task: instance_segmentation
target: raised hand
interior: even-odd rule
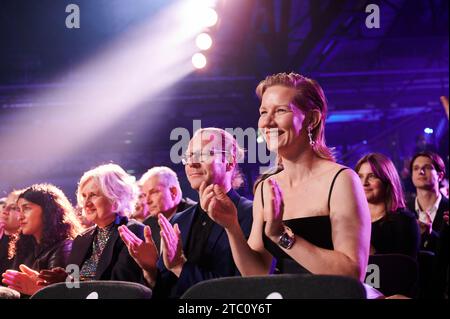
[[[217,185],[213,185],[211,189],[212,196],[208,203],[206,211],[211,219],[226,229],[230,229],[231,227],[239,225],[237,214],[237,210],[233,202],[221,188]]]
[[[38,285],[38,272],[22,264],[19,266],[20,272],[13,270],[8,270],[2,275],[3,279],[2,282],[10,288],[15,290],[23,294],[28,295],[32,295],[42,288],[42,287]]]
[[[267,204],[264,208],[264,219],[266,222],[265,229],[265,233],[269,238],[276,239],[281,235],[284,229],[283,221],[284,205],[282,193],[280,188],[277,182],[273,179],[269,179],[268,182],[269,187],[268,188]]]
[[[159,257],[157,248],[152,238],[151,234],[151,230],[149,226],[145,226],[144,231],[144,242],[139,238],[124,225],[118,227],[120,237],[124,242],[127,247],[129,252],[132,257],[141,268],[145,271],[152,273],[156,272],[156,267],[157,261]]]
[[[162,255],[164,264],[167,269],[172,272],[179,277],[186,259],[183,252],[182,245],[181,233],[177,224],[173,227],[163,214],[158,214],[158,221],[161,228],[162,248]]]
[[[429,235],[432,231],[432,220],[430,212],[426,211],[425,212],[425,219],[424,221],[418,220],[419,227],[421,235],[425,234],[424,233]]]
[[[207,186],[205,181],[203,181],[200,186],[199,191],[199,200],[201,208],[205,211],[207,211],[209,204],[211,200],[214,195],[213,189],[214,185],[212,184]]]

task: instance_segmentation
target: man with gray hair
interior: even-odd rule
[[[150,168],[141,178],[138,183],[141,188],[141,192],[145,194],[149,213],[147,218],[142,223],[151,227],[153,240],[158,248],[160,247],[160,229],[157,216],[162,213],[169,221],[176,213],[183,211],[197,203],[188,198],[182,198],[182,192],[177,175],[173,170],[168,167],[162,166]]]

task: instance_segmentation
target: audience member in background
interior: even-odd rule
[[[17,200],[22,190],[15,190],[10,193],[6,198],[2,198],[3,202],[0,207],[0,274],[1,274],[12,266],[12,259],[8,258],[9,245],[10,241],[14,238],[17,233],[19,229],[20,223],[19,224],[20,210],[17,204]]]
[[[269,149],[276,152],[279,158],[280,168],[276,173],[266,176],[256,187],[253,211],[253,224],[248,242],[238,222],[236,211],[227,199],[210,187],[202,191],[201,202],[212,219],[224,227],[229,239],[236,264],[243,276],[271,274],[275,257],[277,270],[282,273],[304,273],[338,275],[348,276],[361,281],[365,279],[370,243],[370,214],[361,184],[355,172],[336,163],[331,151],[325,144],[325,122],[327,107],[325,96],[319,84],[315,81],[294,73],[281,73],[269,76],[257,86],[256,92],[261,101],[258,127],[263,130]]]
[[[421,237],[421,249],[435,252],[438,238],[444,226],[444,215],[448,215],[449,207],[449,200],[440,193],[440,182],[445,178],[445,166],[443,161],[440,156],[435,153],[429,152],[419,152],[414,155],[411,162],[410,167],[413,183],[416,188],[416,197],[408,203],[409,210],[415,212],[420,227]]]
[[[147,202],[146,195],[142,190],[142,186],[139,184],[137,184],[139,190],[139,194],[136,201],[133,212],[132,211],[131,218],[136,220],[140,222],[144,222],[144,220],[146,220],[150,213],[148,207]]]
[[[71,251],[72,241],[82,229],[80,224],[68,199],[60,189],[50,184],[34,184],[18,196],[17,204],[20,210],[20,234],[16,239],[10,242],[11,255],[14,256],[12,270],[7,270],[3,275],[3,283],[23,294],[30,295],[38,290],[37,281],[38,271],[58,267],[65,267],[68,263],[68,257]]]
[[[175,298],[180,296],[190,287],[199,282],[214,278],[240,275],[233,260],[232,253],[228,239],[222,227],[209,218],[207,211],[213,208],[214,204],[207,204],[210,192],[214,192],[222,200],[228,199],[227,203],[235,210],[236,220],[242,229],[244,238],[248,237],[252,221],[252,202],[238,194],[232,187],[239,187],[238,180],[242,180],[236,163],[243,157],[243,152],[232,135],[223,130],[215,128],[205,128],[197,131],[189,144],[188,149],[183,158],[186,174],[192,188],[198,191],[201,204],[197,204],[180,213],[176,214],[169,222],[164,214],[159,214],[158,218],[162,236],[162,248],[161,257],[158,262],[158,253],[150,234],[150,228],[146,225],[146,238],[145,242],[136,239],[125,227],[121,227],[120,232],[130,251],[143,269],[148,283],[153,286],[154,298],[168,297]],[[229,207],[215,208],[213,209],[225,209],[229,211]]]
[[[420,242],[420,237],[419,228],[415,216],[412,212],[405,210],[405,202],[402,187],[398,173],[394,165],[390,159],[384,155],[379,153],[370,153],[359,160],[356,165],[355,170],[360,177],[369,206],[372,224],[371,239],[371,254],[404,254],[416,259],[418,253]]]
[[[153,167],[144,174],[139,181],[140,186],[141,185],[143,194],[145,194],[147,208],[149,213],[147,218],[142,223],[151,227],[152,237],[158,249],[160,248],[160,232],[161,230],[158,223],[158,215],[162,213],[169,222],[176,213],[181,212],[197,203],[188,198],[182,198],[182,191],[176,173],[171,169],[167,167]]]
[[[133,208],[138,191],[132,177],[125,172],[121,167],[115,164],[104,164],[84,173],[79,182],[77,193],[78,206],[83,207],[83,212],[87,220],[95,224],[75,238],[69,258],[67,263],[77,265],[80,269],[79,276],[81,281],[96,280],[114,280],[144,283],[142,272],[140,268],[129,254],[126,246],[119,236],[118,228],[122,225],[127,225],[130,231],[139,239],[144,239],[144,227],[141,223],[127,219]],[[49,271],[42,271],[38,277],[50,283],[64,281],[67,275],[63,269],[56,268]]]
[[[448,295],[449,261],[449,226],[448,222],[449,206],[449,201],[445,196],[440,193],[440,183],[443,179],[445,175],[445,166],[441,157],[435,153],[429,152],[421,152],[414,155],[411,163],[410,170],[412,173],[412,180],[416,188],[417,194],[414,200],[408,203],[408,206],[416,212],[421,232],[421,249],[434,252],[436,261],[432,270],[432,280],[427,297],[439,298],[443,298],[445,293]]]

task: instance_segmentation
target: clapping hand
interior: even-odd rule
[[[68,275],[65,269],[60,267],[56,267],[49,270],[41,270],[38,275],[39,280],[38,283],[39,286],[46,286],[52,284],[66,281]]]
[[[38,286],[39,279],[38,277],[39,273],[23,264],[19,266],[20,271],[8,270],[2,274],[3,279],[2,282],[10,288],[15,290],[23,294],[28,295],[32,295],[42,288],[39,284]]]
[[[161,230],[161,239],[162,255],[164,264],[167,269],[173,273],[178,277],[180,276],[183,266],[186,261],[186,259],[183,252],[182,245],[181,233],[177,223],[172,227],[169,221],[165,218],[163,214],[158,214],[158,222],[160,226]]]
[[[127,247],[129,252],[131,256],[142,269],[150,273],[154,272],[156,268],[157,261],[159,257],[157,248],[154,242],[151,234],[151,230],[149,226],[145,226],[144,231],[144,241],[139,238],[124,225],[123,225],[118,228],[120,237],[124,242]]]
[[[269,238],[278,240],[279,236],[283,233],[284,228],[283,221],[284,205],[282,193],[280,188],[277,182],[273,178],[268,180],[269,187],[268,189],[267,204],[264,208],[264,219],[266,222],[265,229],[265,233]]]
[[[424,221],[418,220],[419,227],[421,235],[426,234],[428,235],[431,234],[432,230],[432,220],[430,212],[426,211],[425,212],[425,219]]]
[[[238,220],[237,214],[237,210],[234,204],[224,191],[216,184],[212,184],[208,186],[203,182],[200,187],[200,204],[203,210],[207,212],[208,215],[212,220],[226,229],[228,229],[234,226],[239,225]]]

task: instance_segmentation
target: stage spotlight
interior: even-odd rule
[[[196,38],[196,46],[202,50],[207,50],[211,47],[212,43],[212,39],[209,34],[205,33],[200,33]]]
[[[218,16],[216,11],[212,8],[203,8],[199,13],[199,17],[198,15],[199,21],[203,27],[210,27],[214,26],[217,22],[218,20]]]
[[[199,3],[205,7],[215,7],[217,3],[217,0],[196,0],[196,3]]]
[[[428,134],[432,134],[434,132],[433,129],[427,127],[427,128],[424,129],[424,133]]]
[[[192,63],[195,68],[200,69],[204,68],[206,66],[207,62],[207,60],[205,56],[201,53],[195,53],[192,57]]]

